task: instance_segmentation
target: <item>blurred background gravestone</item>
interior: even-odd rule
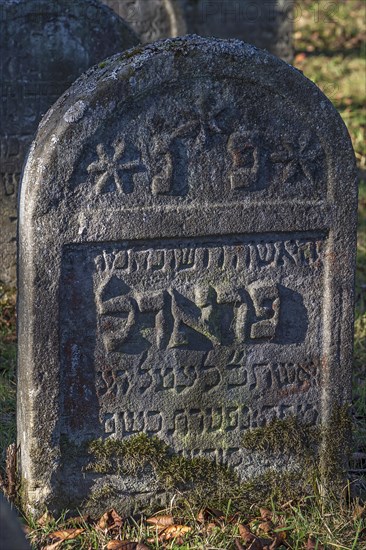
[[[139,451],[137,470],[128,473],[121,446],[144,434],[151,444],[152,435],[188,460],[198,457],[230,467],[242,481],[275,471],[277,476],[290,472],[302,483],[308,456],[290,445],[261,454],[243,444],[250,431],[276,421],[297,421],[312,437],[311,451],[325,474],[344,468],[347,433],[339,429],[339,416],[350,400],[357,189],[354,156],[348,133],[338,113],[319,89],[295,69],[275,57],[242,42],[189,37],[156,43],[123,58],[116,56],[78,80],[54,106],[40,126],[24,172],[20,198],[19,249],[18,440],[25,500],[33,510],[79,508],[83,500],[92,500],[100,513],[116,505],[126,514],[139,509],[166,490],[154,471],[153,462]]]
[[[16,274],[16,244],[17,190],[23,163],[37,126],[42,116],[56,100],[80,74],[96,63],[115,53],[126,49],[138,43],[137,37],[126,23],[107,7],[94,0],[0,0],[0,98],[0,210],[1,220],[0,243],[0,281],[9,284],[15,284]]]
[[[292,41],[294,10],[294,0],[269,0],[265,2],[261,0],[101,0],[132,25],[144,44],[162,38],[180,36],[186,33],[209,37],[229,38],[237,38],[266,50],[288,62],[292,62],[293,56],[293,48]]]
[[[292,62],[293,56],[293,48],[292,41],[294,10],[294,0],[180,0],[186,21],[187,27],[187,32],[205,36],[212,36],[222,38],[237,38],[266,50],[288,62]]]
[[[0,550],[30,550],[30,546],[27,542],[21,527],[20,521],[8,502],[0,492]]]
[[[186,34],[186,26],[179,0],[101,0],[127,21],[136,32],[143,43],[152,42],[161,38],[173,37]]]

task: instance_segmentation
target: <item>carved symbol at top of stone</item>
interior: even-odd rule
[[[260,166],[260,151],[258,145],[258,136],[242,129],[241,130],[232,134],[229,139],[227,148],[232,158],[232,171],[230,175],[231,188],[233,189],[248,188],[257,182]]]
[[[317,171],[319,171],[318,163],[323,159],[324,153],[320,144],[313,139],[310,133],[305,131],[296,140],[290,135],[284,135],[280,141],[281,144],[275,153],[270,154],[271,161],[275,164],[283,164],[283,176],[284,182],[288,182],[300,177],[304,177],[312,183],[316,183],[317,177]]]
[[[120,140],[116,140],[112,146],[113,152],[108,152],[103,144],[98,144],[96,150],[98,156],[98,160],[93,162],[88,166],[87,170],[89,174],[94,175],[94,183],[97,194],[101,194],[107,192],[110,186],[111,182],[114,183],[115,189],[118,193],[130,193],[134,191],[133,174],[142,170],[140,166],[140,159],[136,158],[131,160],[127,160],[126,155],[126,142],[122,137]]]
[[[193,107],[192,112],[189,113],[187,122],[184,123],[175,130],[174,137],[182,137],[180,138],[191,137],[195,138],[196,146],[200,146],[203,150],[208,143],[210,136],[223,133],[223,129],[219,125],[218,117],[224,109],[212,106],[209,97],[202,97],[198,103]]]
[[[151,153],[155,163],[151,188],[153,195],[185,195],[188,191],[187,177],[180,173],[175,177],[175,167],[180,159],[185,166],[189,161],[189,150],[194,149],[201,152],[210,148],[210,142],[213,136],[226,133],[226,129],[219,119],[227,109],[212,105],[212,98],[203,95],[190,111],[181,113],[182,123],[175,128],[159,134],[153,141]]]
[[[155,158],[156,175],[153,176],[152,183],[152,187],[151,187],[153,195],[167,194],[172,190],[173,167],[173,156],[170,150],[170,146],[173,140],[171,137],[159,136],[154,143],[152,152]]]

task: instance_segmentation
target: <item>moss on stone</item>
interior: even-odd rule
[[[328,422],[320,426],[309,425],[301,423],[297,417],[289,417],[283,420],[274,420],[265,426],[247,431],[243,437],[243,447],[253,452],[264,453],[270,455],[289,455],[298,459],[301,470],[298,484],[309,483],[315,484],[315,479],[321,481],[324,494],[328,492],[327,488],[344,485],[347,469],[347,458],[350,452],[350,441],[352,430],[352,422],[348,404],[335,409]]]
[[[78,444],[74,442],[69,440],[64,434],[60,438],[60,454],[63,462],[72,459],[82,458],[87,453],[88,443],[82,443]]]
[[[276,455],[279,454],[287,454],[292,455],[298,458],[308,458],[316,455],[321,429],[317,426],[310,426],[299,422],[298,418],[291,416],[282,420],[275,419],[269,423],[262,427],[253,429],[246,432],[243,437],[243,446],[251,451],[258,452],[263,452]]]
[[[336,478],[344,480],[344,472],[341,458],[344,454],[344,444],[350,427],[349,407],[340,407],[325,427],[302,424],[296,417],[290,417],[283,420],[275,420],[262,427],[247,431],[243,437],[243,447],[252,453],[271,458],[288,456],[293,459],[287,469],[273,467],[258,475],[247,480],[240,480],[239,476],[232,469],[203,457],[188,458],[174,453],[167,444],[156,437],[151,437],[143,433],[121,440],[111,438],[90,441],[86,446],[91,460],[85,468],[86,471],[104,475],[119,475],[134,476],[138,479],[145,474],[153,472],[159,491],[163,491],[170,495],[175,495],[176,503],[188,500],[192,506],[206,505],[223,508],[230,502],[235,509],[245,512],[257,501],[269,506],[272,501],[283,502],[300,498],[307,493],[316,494],[319,489],[319,480],[335,482]],[[106,487],[93,492],[90,498],[94,503],[99,499],[103,502],[114,496],[112,487],[107,483]],[[328,449],[326,456],[323,449]],[[334,449],[333,455],[329,450]]]
[[[160,489],[175,495],[176,502],[188,500],[192,506],[210,505],[220,508],[226,507],[230,501],[237,510],[247,511],[253,503],[258,501],[270,505],[271,499],[277,499],[283,501],[293,498],[296,493],[300,496],[299,480],[301,476],[299,470],[280,473],[274,469],[266,471],[263,475],[258,476],[246,481],[241,481],[235,471],[225,466],[214,462],[204,457],[187,458],[181,455],[173,454],[168,446],[156,437],[149,438],[146,434],[142,433],[124,440],[109,439],[90,442],[88,449],[93,459],[86,469],[93,472],[105,474],[134,475],[138,477],[144,470],[152,468],[155,475]]]
[[[120,475],[124,473],[133,475],[148,464],[156,467],[159,462],[164,459],[168,452],[168,446],[156,437],[149,438],[145,433],[140,433],[135,436],[122,440],[112,438],[104,440],[100,439],[90,442],[88,446],[88,453],[94,457],[94,461],[87,466],[85,470],[103,474],[111,473]]]
[[[142,53],[144,45],[138,45],[124,52],[123,53],[119,59],[121,61],[123,61],[131,58],[138,54]]]
[[[115,507],[114,504],[110,507],[110,503],[118,499],[118,495],[114,487],[109,483],[107,483],[102,486],[94,489],[90,492],[89,497],[82,502],[81,508],[84,512],[93,516],[98,516],[101,512],[105,512],[109,508]]]
[[[85,504],[86,507],[90,507],[90,505],[97,503],[97,504],[102,500],[106,499],[115,495],[117,493],[116,492],[113,486],[109,484],[107,484],[102,487],[91,492],[88,500]]]
[[[320,473],[325,487],[330,486],[335,488],[335,484],[344,485],[344,481],[346,477],[348,463],[351,452],[352,421],[349,405],[345,405],[334,410],[328,422],[322,429],[322,444],[325,452],[320,464]]]

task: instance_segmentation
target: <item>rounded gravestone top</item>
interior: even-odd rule
[[[67,87],[86,69],[114,53],[130,48],[138,43],[138,38],[129,26],[110,9],[95,0],[0,0],[0,22],[1,26],[0,41],[1,56],[0,61],[0,74],[5,83],[43,82],[51,86],[55,83],[64,82]]]
[[[155,41],[161,38],[175,37],[186,33],[186,26],[179,0],[101,0],[127,21],[136,32],[143,43],[147,43]]]
[[[96,0],[0,0],[0,76],[1,80],[0,131],[1,146],[0,157],[1,164],[0,181],[1,216],[4,222],[0,238],[0,251],[3,261],[0,270],[0,281],[15,284],[16,270],[16,220],[17,188],[26,154],[41,117],[66,89],[88,68],[113,54],[136,45],[139,41],[132,29],[113,11]]]
[[[189,203],[193,201],[239,200],[303,200],[322,201],[330,188],[339,189],[343,178],[331,179],[330,164],[343,173],[354,160],[351,146],[337,149],[339,140],[349,140],[345,126],[331,103],[316,86],[298,71],[270,54],[237,40],[206,39],[194,35],[160,42],[110,58],[102,68],[95,67],[80,78],[54,106],[42,122],[35,144],[36,159],[41,153],[45,160],[68,168],[66,173],[72,175],[72,186],[64,175],[59,186],[43,187],[45,194],[61,189],[75,197],[100,205],[114,197],[128,206]],[[102,184],[98,174],[114,149],[118,165],[124,157],[138,165],[129,183],[119,184],[109,177]],[[245,167],[242,184],[233,182],[231,175],[232,167],[241,164]],[[65,139],[74,144],[69,156],[56,155]],[[173,169],[163,165],[173,150],[179,164]],[[241,141],[245,145],[247,157],[239,161],[235,156]],[[165,192],[163,182],[158,183],[160,170],[165,170],[170,183]],[[33,168],[34,155],[30,155],[27,172]],[[186,154],[181,151],[179,142],[185,142]],[[110,150],[101,151],[100,144],[107,144]],[[257,148],[261,150],[260,160],[255,157]]]

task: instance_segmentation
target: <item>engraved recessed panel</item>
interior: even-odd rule
[[[62,432],[76,441],[93,437],[122,437],[142,432],[159,436],[177,451],[193,456],[214,449],[218,459],[237,467],[242,463],[240,441],[243,430],[261,425],[271,419],[296,414],[313,424],[319,415],[319,367],[321,359],[321,344],[324,260],[326,251],[325,235],[303,234],[239,236],[170,241],[68,245],[64,248],[61,293],[61,354],[64,395]]]

